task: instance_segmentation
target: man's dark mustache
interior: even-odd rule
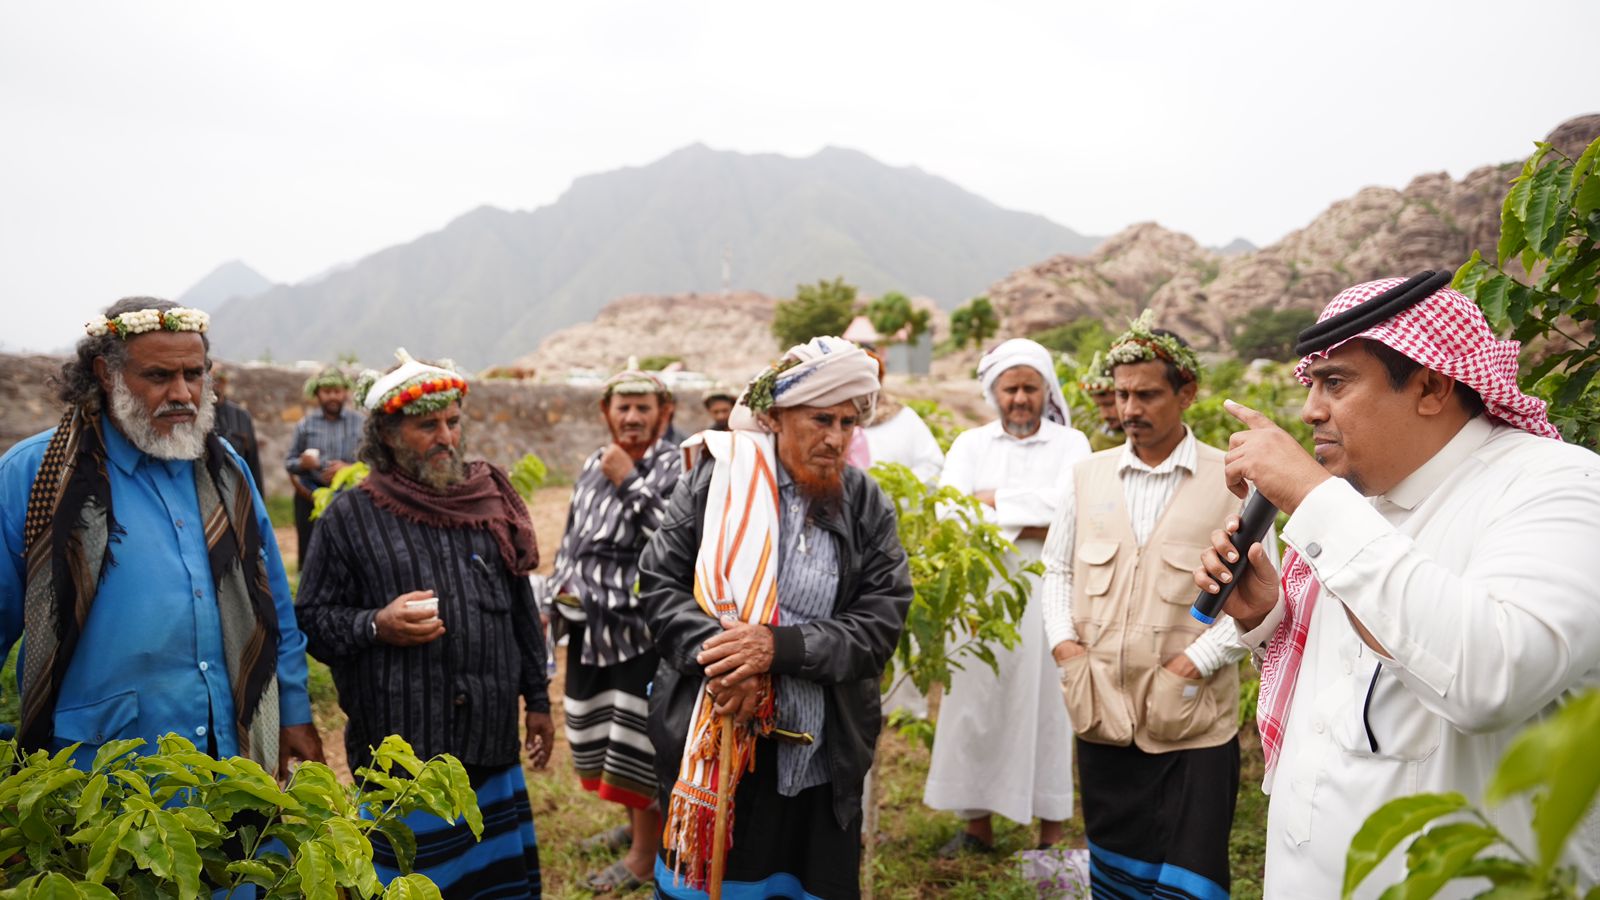
[[[1131,427],[1152,427],[1150,423],[1146,420],[1136,419],[1124,419],[1121,424],[1124,429]]]

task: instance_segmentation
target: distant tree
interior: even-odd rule
[[[1237,333],[1233,343],[1237,355],[1246,360],[1262,358],[1277,361],[1288,361],[1296,358],[1293,349],[1298,333],[1316,322],[1317,312],[1304,309],[1279,309],[1246,313],[1235,322]]]
[[[888,292],[869,303],[864,312],[875,329],[886,341],[903,328],[908,328],[907,343],[915,344],[920,336],[928,330],[931,315],[928,310],[915,308],[904,294],[897,292]]]
[[[358,353],[353,350],[346,350],[339,353],[336,358],[339,365],[346,367],[354,367],[360,365],[360,359]]]
[[[650,355],[638,361],[639,368],[643,371],[663,371],[671,364],[682,361],[682,357],[674,355]]]
[[[848,327],[857,312],[856,300],[857,288],[842,281],[842,277],[830,281],[822,280],[813,285],[798,285],[795,298],[778,302],[771,330],[782,348],[806,342],[815,337],[842,334]]]
[[[1056,353],[1066,353],[1085,362],[1095,353],[1108,350],[1114,336],[1100,318],[1086,315],[1063,325],[1032,334],[1030,338]]]
[[[985,295],[973,299],[952,313],[951,321],[952,341],[958,348],[970,344],[975,348],[981,349],[984,343],[997,332],[999,325],[998,317],[990,300]]]

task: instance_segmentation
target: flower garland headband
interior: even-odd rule
[[[352,388],[352,382],[342,370],[335,366],[329,366],[307,380],[303,388],[303,393],[307,400],[316,400],[318,391],[323,388],[328,387],[348,389]]]
[[[1104,352],[1096,351],[1080,380],[1080,388],[1087,394],[1099,394],[1111,392],[1114,388],[1114,382],[1110,369],[1105,360]]]
[[[1199,359],[1193,350],[1172,334],[1156,334],[1153,329],[1153,311],[1147,309],[1136,319],[1130,322],[1130,328],[1116,339],[1105,357],[1105,370],[1109,373],[1115,366],[1157,360],[1172,363],[1188,381],[1198,381],[1201,369]]]
[[[136,335],[158,330],[173,332],[205,333],[209,326],[209,314],[201,310],[181,307],[164,310],[146,308],[126,312],[111,318],[99,314],[86,323],[86,331],[92,338],[112,334],[124,340]]]
[[[748,385],[744,393],[744,403],[755,413],[769,412],[775,403],[775,389],[779,376],[802,363],[799,358],[791,355],[787,355],[757,375]]]
[[[448,368],[426,364],[414,359],[401,347],[395,353],[401,364],[392,372],[381,375],[373,370],[364,371],[355,385],[355,401],[369,411],[414,416],[436,411],[464,398],[468,390],[467,382],[460,374]]]

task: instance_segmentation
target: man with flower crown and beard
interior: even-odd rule
[[[1351,840],[1368,816],[1388,801],[1419,792],[1457,792],[1477,803],[1517,735],[1575,694],[1600,684],[1600,459],[1588,450],[1563,443],[1542,402],[1517,388],[1518,342],[1497,340],[1475,303],[1448,286],[1448,271],[1358,284],[1338,294],[1299,339],[1297,376],[1309,389],[1300,417],[1313,427],[1314,455],[1260,413],[1230,401],[1226,407],[1247,429],[1232,435],[1225,470],[1227,485],[1240,496],[1250,484],[1289,517],[1281,535],[1289,548],[1280,574],[1255,544],[1225,606],[1262,670],[1259,710],[1268,803],[1264,889],[1272,897],[1324,896],[1339,890]],[[1568,842],[1562,863],[1575,865],[1584,887],[1600,882],[1600,816],[1593,811]],[[1535,850],[1528,794],[1516,794],[1483,814],[1524,853]],[[1219,591],[1237,517],[1215,531],[1192,580],[1204,590]],[[1373,897],[1403,878],[1407,854],[1394,852],[1357,889],[1354,896]],[[1480,879],[1452,882],[1438,896],[1476,896],[1491,885]],[[1451,825],[1453,841],[1485,834],[1464,823]]]
[[[67,410],[58,427],[17,443],[0,463],[0,653],[22,637],[20,742],[26,751],[82,744],[74,759],[84,765],[105,742],[139,737],[153,746],[157,738],[172,731],[214,756],[247,756],[283,778],[294,761],[323,758],[307,695],[304,645],[270,520],[242,457],[214,434],[207,314],[165,301],[140,296],[119,301],[94,320],[55,384]]]
[[[704,431],[684,444],[687,470],[640,562],[640,591],[660,660],[650,697],[649,725],[666,824],[655,889],[666,898],[704,898],[713,865],[718,784],[727,778],[732,793],[723,888],[727,897],[858,897],[862,788],[880,726],[879,679],[897,643],[913,592],[892,504],[867,474],[845,464],[846,448],[858,421],[871,415],[879,386],[876,361],[839,337],[822,337],[794,347],[748,386],[730,417],[730,432]]]
[[[432,879],[447,897],[540,895],[540,869],[531,811],[519,755],[519,724],[525,725],[529,762],[544,767],[553,746],[543,638],[528,577],[539,561],[527,508],[503,471],[486,462],[464,460],[462,407],[468,383],[451,369],[414,360],[399,350],[400,363],[381,375],[368,371],[357,385],[355,400],[368,412],[358,456],[372,471],[358,486],[335,497],[318,524],[300,586],[299,609],[311,653],[329,665],[348,719],[344,741],[351,770],[370,763],[373,750],[388,734],[399,734],[423,759],[449,752],[465,765],[483,815],[483,838],[475,841],[467,825],[416,812],[405,820],[416,836],[416,869]],[[374,861],[385,882],[399,875],[398,859],[385,841],[374,839]]]
[[[679,448],[664,435],[673,404],[671,393],[659,377],[630,363],[629,368],[607,380],[598,405],[612,440],[587,458],[575,483],[561,547],[547,585],[555,600],[554,634],[568,633],[564,707],[566,732],[582,787],[627,810],[629,823],[589,838],[586,847],[629,848],[625,857],[590,875],[586,885],[594,891],[627,890],[649,881],[660,842],[661,824],[652,757],[645,729],[648,689],[658,662],[637,589],[639,554],[657,528],[682,468]]]

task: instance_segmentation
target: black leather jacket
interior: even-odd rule
[[[860,815],[863,780],[872,760],[881,722],[879,681],[897,643],[913,593],[905,553],[897,537],[895,509],[876,483],[858,469],[846,466],[841,510],[816,524],[836,536],[841,574],[832,617],[805,624],[773,627],[775,645],[771,673],[810,680],[828,686],[823,748],[829,762],[835,817],[843,828]],[[655,770],[664,794],[675,783],[695,698],[705,674],[695,659],[704,641],[722,629],[700,608],[692,595],[693,567],[701,539],[712,465],[706,461],[679,482],[660,527],[644,551],[639,566],[641,603],[661,658],[650,694],[648,732],[655,749]]]

